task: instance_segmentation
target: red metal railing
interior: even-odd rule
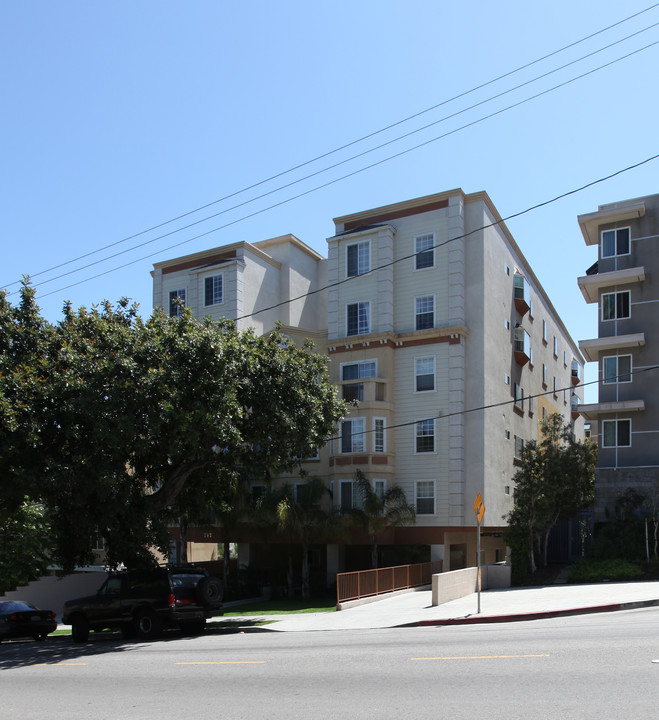
[[[410,565],[406,565],[337,574],[337,608],[343,602],[400,590],[431,584],[433,574],[441,571],[442,561],[437,561]]]

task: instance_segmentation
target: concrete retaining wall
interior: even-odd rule
[[[477,592],[478,569],[474,567],[432,575],[432,605],[436,606]],[[481,567],[481,589],[510,587],[511,569],[509,565],[499,564]]]
[[[64,602],[79,597],[95,594],[107,577],[106,573],[100,572],[90,572],[88,573],[78,573],[62,577],[52,576],[45,576],[24,586],[0,596],[0,601],[19,600],[29,602],[41,609],[51,610],[56,613],[58,622],[60,621]]]

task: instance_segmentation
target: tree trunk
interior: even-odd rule
[[[225,537],[223,544],[223,582],[225,591],[229,588],[230,576],[231,575],[230,568],[230,541]]]
[[[309,564],[308,550],[303,545],[302,552],[302,565],[301,574],[302,572],[301,585],[302,599],[307,602],[310,598]]]

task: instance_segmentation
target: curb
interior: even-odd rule
[[[610,612],[659,606],[659,599],[643,601],[635,601],[550,611],[545,611],[500,615],[482,616],[474,615],[456,618],[437,620],[424,620],[397,626],[404,627],[442,626],[511,622],[528,621],[542,619]]]

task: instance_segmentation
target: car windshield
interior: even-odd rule
[[[37,608],[29,603],[21,601],[6,601],[4,602],[0,602],[0,614],[10,614],[16,612],[26,611],[30,610],[34,610]]]

